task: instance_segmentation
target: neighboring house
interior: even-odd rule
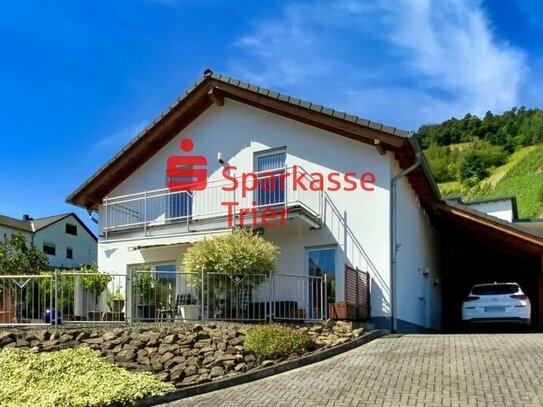
[[[79,218],[74,212],[58,215],[34,219],[25,214],[22,219],[17,219],[0,215],[0,240],[5,241],[15,234],[22,234],[28,242],[44,252],[47,256],[51,267],[60,268],[75,268],[96,263],[97,257],[97,238]]]
[[[468,286],[478,279],[491,278],[483,273],[478,277],[481,257],[485,260],[485,271],[511,273],[510,263],[516,260],[533,286],[534,298],[543,294],[542,268],[543,238],[526,230],[457,203],[449,203],[441,199],[418,143],[409,133],[206,71],[201,80],[68,198],[69,202],[99,213],[98,266],[109,273],[126,273],[131,266],[148,262],[156,271],[181,270],[183,253],[192,242],[230,230],[228,213],[231,208],[236,211],[235,225],[240,223],[239,209],[256,209],[255,226],[251,212],[244,216],[244,226],[263,228],[263,236],[279,246],[278,272],[305,276],[323,272],[335,281],[335,302],[345,300],[345,266],[366,270],[371,276],[371,314],[374,325],[406,331],[447,329],[454,325]],[[170,157],[179,157],[169,163],[184,162],[184,169],[198,170],[207,162],[207,184],[205,189],[189,193],[175,189],[185,178],[168,177],[167,168]],[[252,179],[251,173],[258,173],[254,191],[227,191],[233,184],[232,177]],[[277,179],[286,178],[285,189],[273,185],[264,187],[262,175],[271,173]],[[296,180],[318,187],[319,173],[324,177],[325,191],[304,191]],[[279,290],[287,301],[296,295],[292,287],[283,287]],[[264,208],[276,208],[277,216],[270,221]],[[224,174],[224,169],[229,166],[237,167]],[[537,311],[543,302],[534,301]],[[188,137],[194,144],[183,142]]]

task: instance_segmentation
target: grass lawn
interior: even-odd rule
[[[133,373],[104,361],[98,353],[87,348],[79,348],[47,353],[37,353],[29,350],[7,349],[0,352],[0,407],[61,407],[106,406],[115,402],[124,403],[151,395],[162,395],[174,390],[173,385],[161,382],[149,373]]]

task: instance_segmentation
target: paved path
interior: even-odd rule
[[[250,383],[162,405],[167,407],[204,406],[208,407],[237,406],[388,406],[465,406],[470,405],[495,407],[520,405],[543,406],[543,334],[502,334],[482,335],[411,335],[382,338],[346,353],[316,364]]]

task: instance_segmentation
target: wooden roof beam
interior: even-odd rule
[[[221,92],[216,89],[218,88],[212,87],[211,87],[208,92],[208,96],[212,102],[216,105],[220,107],[224,106],[224,97],[221,93]]]

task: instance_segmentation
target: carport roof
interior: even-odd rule
[[[431,204],[434,214],[441,218],[475,234],[480,236],[483,240],[488,240],[514,250],[541,256],[543,255],[543,235],[532,229],[527,228],[520,225],[503,220],[454,201],[442,201]]]

